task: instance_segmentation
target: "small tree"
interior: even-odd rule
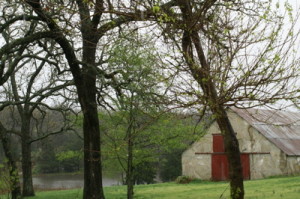
[[[140,142],[142,137],[147,136],[142,132],[155,121],[155,116],[151,115],[159,110],[160,105],[162,98],[158,92],[159,83],[162,79],[155,67],[159,62],[154,54],[154,50],[150,42],[145,40],[138,35],[138,33],[134,33],[126,36],[121,35],[116,42],[110,52],[111,56],[108,63],[110,68],[114,68],[120,71],[119,77],[114,79],[114,89],[117,97],[110,99],[114,101],[114,105],[118,111],[117,115],[119,122],[117,123],[122,124],[124,132],[118,135],[117,136],[119,144],[115,144],[118,148],[122,143],[128,148],[125,151],[127,157],[125,163],[121,160],[120,163],[124,169],[126,174],[127,196],[128,199],[133,199],[133,186],[135,182],[135,175],[138,165],[146,161],[139,158],[140,163],[137,163],[138,150],[140,150],[138,142]],[[146,50],[144,47],[145,45],[149,47]],[[119,154],[116,149],[114,150]]]
[[[30,52],[30,49],[26,49],[28,60],[20,63],[20,66],[16,67],[14,72],[10,75],[10,84],[5,85],[7,88],[5,104],[4,106],[15,106],[20,120],[20,129],[12,129],[21,133],[17,134],[21,137],[22,153],[22,162],[23,184],[23,196],[30,196],[34,195],[32,179],[31,142],[37,141],[47,136],[39,134],[45,130],[45,126],[41,128],[38,123],[44,124],[44,119],[49,112],[47,113],[46,109],[55,110],[62,113],[60,117],[62,120],[67,119],[64,115],[64,109],[60,107],[54,108],[44,103],[45,100],[51,100],[51,96],[55,95],[59,96],[59,90],[71,85],[73,85],[71,81],[64,82],[63,79],[54,79],[57,77],[52,75],[53,71],[47,67],[53,63],[50,58],[51,54],[48,53],[44,58],[44,54],[36,50],[38,52]],[[63,132],[63,129],[67,126],[61,122],[60,127],[54,124],[51,130],[48,127],[47,135]],[[46,40],[43,44],[40,40],[39,45],[43,46],[51,51],[51,43],[50,46]],[[49,76],[47,78],[47,70],[50,70]],[[30,124],[36,122],[35,126]],[[36,135],[32,132],[36,130]],[[24,75],[25,71],[26,69],[26,74]]]
[[[111,95],[108,101],[112,101],[112,107],[115,111],[109,111],[108,121],[103,122],[104,130],[106,136],[104,147],[111,153],[113,150],[113,156],[118,160],[126,175],[127,195],[128,199],[133,198],[134,192],[134,184],[143,182],[152,183],[155,175],[159,172],[153,167],[158,165],[159,158],[167,151],[172,151],[176,148],[181,148],[189,143],[188,140],[195,138],[193,135],[194,131],[194,123],[190,121],[180,119],[172,116],[177,114],[167,114],[167,100],[164,96],[167,80],[163,75],[162,64],[155,53],[156,51],[151,41],[135,32],[127,34],[124,38],[124,33],[116,42],[110,52],[111,57],[108,62],[109,67],[121,72],[114,80],[113,88],[115,91],[115,95]],[[176,121],[172,123],[172,118]],[[194,135],[200,135],[195,133]]]
[[[6,89],[2,85],[6,83],[14,72],[18,65],[23,65],[22,58],[28,55],[26,51],[27,43],[21,45],[16,49],[1,49],[0,56],[1,57],[0,64],[0,78],[1,100],[6,97],[4,95]],[[8,166],[9,170],[11,189],[11,194],[12,198],[21,198],[21,189],[19,177],[15,157],[13,157],[10,142],[9,136],[13,131],[7,129],[0,121],[0,139],[2,143],[4,153],[7,159]],[[8,27],[11,21],[11,14],[15,12],[17,8],[10,10],[3,7],[3,14],[0,18],[1,24],[0,28],[1,38],[6,45],[10,45],[13,40],[15,36],[14,32]],[[31,25],[26,26],[22,29],[21,34],[28,36],[32,35],[34,30],[34,23],[29,24]],[[12,103],[8,100],[1,103],[0,106],[0,112],[7,106],[8,106]]]

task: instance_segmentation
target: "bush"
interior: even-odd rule
[[[178,176],[175,181],[177,184],[187,184],[194,180],[194,179],[188,176]]]

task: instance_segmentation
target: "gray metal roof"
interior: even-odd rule
[[[230,108],[235,112],[244,119],[252,126],[256,129],[270,141],[273,143],[284,152],[288,155],[293,156],[300,155],[300,113],[284,111],[275,110],[255,109],[244,109]]]

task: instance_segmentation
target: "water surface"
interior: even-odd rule
[[[33,179],[33,184],[35,188],[40,189],[66,189],[79,188],[83,188],[83,175],[81,174],[53,174],[49,175],[42,175],[34,176]],[[108,177],[104,177],[103,180],[103,185],[106,186],[110,186],[119,185],[121,184],[119,179],[118,178]]]

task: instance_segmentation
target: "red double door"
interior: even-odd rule
[[[226,154],[225,153],[223,141],[223,136],[219,134],[215,134],[214,136],[213,134],[213,146],[212,163],[211,161],[212,167],[212,180],[217,181],[229,180],[229,166]],[[241,154],[241,159],[243,170],[243,175],[244,179],[250,179],[250,167],[249,154]]]

